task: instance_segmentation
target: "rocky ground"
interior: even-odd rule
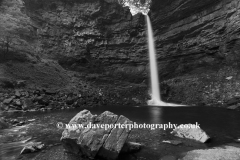
[[[0,82],[1,87],[0,102],[0,107],[1,111],[39,111],[70,108],[87,107],[91,107],[105,105],[146,105],[147,101],[149,98],[149,89],[150,87],[147,79],[140,83],[129,82],[129,79],[123,80],[118,78],[96,73],[92,74],[88,71],[80,73],[76,71],[68,70],[57,63],[58,62],[47,60],[42,60],[36,63],[30,62],[24,63],[10,60],[0,64],[2,68]],[[235,109],[238,109],[240,98],[238,70],[237,65],[236,67],[228,66],[230,67],[217,68],[214,70],[199,70],[176,77],[164,80],[161,83],[161,89],[162,97],[164,101],[190,105],[207,106],[226,107],[235,106]]]
[[[1,64],[0,82],[1,90],[0,98],[1,102],[1,111],[34,111],[72,108],[83,107],[91,107],[103,105],[119,104],[126,105],[137,105],[144,104],[147,100],[147,86],[144,84],[137,84],[119,81],[106,76],[102,76],[98,74],[89,74],[66,70],[57,63],[49,60],[42,60],[34,63],[32,62],[23,62],[25,63],[9,60]]]

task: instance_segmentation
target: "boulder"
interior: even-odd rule
[[[20,154],[23,154],[35,152],[41,150],[44,146],[45,145],[40,142],[32,142],[30,143],[25,146],[24,147],[21,151]]]
[[[234,105],[238,103],[240,101],[238,97],[233,97],[235,98],[230,99],[227,101],[227,105]]]
[[[194,150],[187,152],[183,158],[180,160],[239,160],[240,158],[240,146],[236,146],[226,145],[227,146],[223,146],[210,149],[204,149]]]
[[[18,99],[15,101],[15,105],[18,106],[22,106],[22,102]]]
[[[187,128],[179,127],[176,128],[170,133],[178,137],[183,138],[191,139],[204,143],[210,139],[210,137],[200,128],[189,128],[191,127]],[[190,123],[189,125],[191,125]]]
[[[10,104],[12,102],[13,98],[7,98],[9,99],[5,99],[3,102],[3,104]]]
[[[111,132],[108,136],[104,144],[101,148],[98,154],[101,157],[108,160],[112,160],[117,159],[118,156],[131,130],[130,131],[128,127],[122,127],[124,128],[118,127],[114,128],[113,128]],[[125,117],[121,115],[116,123],[117,124],[132,124],[132,122],[128,119]]]
[[[232,110],[238,109],[240,107],[240,103],[238,103],[238,104],[227,107],[227,109]]]
[[[19,90],[16,90],[15,92],[15,96],[18,98],[21,97],[21,94]]]
[[[96,156],[105,157],[105,154],[108,153],[111,155],[108,159],[116,159],[126,140],[130,131],[126,128],[113,128],[104,126],[102,125],[107,125],[119,123],[124,124],[133,123],[124,116],[119,116],[111,112],[106,111],[99,115],[92,115],[90,111],[84,110],[80,112],[74,117],[73,117],[69,123],[69,125],[73,126],[73,124],[82,124],[84,127],[67,128],[63,131],[61,139],[62,144],[66,151],[76,154],[86,156],[90,158],[95,158]]]

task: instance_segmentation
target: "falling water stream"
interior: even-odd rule
[[[150,19],[148,15],[146,15],[147,22],[148,38],[148,43],[149,55],[150,63],[151,81],[151,97],[152,99],[148,101],[149,106],[150,105],[165,106],[181,106],[179,105],[170,103],[166,103],[161,100],[160,90],[159,83],[158,73],[157,62],[156,58],[155,47],[153,33],[152,27]]]

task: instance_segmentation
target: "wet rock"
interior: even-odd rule
[[[73,148],[74,153],[79,154],[79,152],[81,152],[80,154],[85,155],[89,157],[94,158],[102,145],[105,141],[111,129],[104,130],[104,128],[90,128],[92,129],[85,128],[87,129],[82,128],[84,129],[66,130],[64,131],[61,140],[64,144],[65,147],[68,151],[69,149],[68,147],[66,148],[66,145],[69,145],[72,141],[73,140],[78,140],[75,144],[74,150]],[[71,120],[69,124],[77,123],[78,124],[84,124],[86,125],[90,123],[103,124],[111,123],[115,123],[117,120],[118,116],[110,112],[105,112],[100,115],[97,117],[96,115],[92,115],[89,111],[85,110],[84,110],[78,114]],[[72,152],[71,149],[70,152]]]
[[[178,137],[183,138],[191,139],[204,143],[210,139],[210,137],[200,128],[195,128],[179,127],[175,129],[170,133]],[[191,125],[190,123],[189,125]]]
[[[26,98],[28,99],[24,99],[23,102],[22,108],[23,110],[27,110],[33,107],[33,100],[30,98]]]
[[[30,119],[26,121],[31,122],[32,122],[36,120],[37,119]]]
[[[17,126],[22,126],[27,123],[24,122],[26,121],[20,121],[16,124],[14,125]]]
[[[21,87],[25,87],[26,85],[26,80],[20,80],[16,81],[16,82],[15,86],[19,88]]]
[[[240,159],[240,146],[223,146],[221,147],[220,147],[209,149],[195,150],[187,152],[185,156],[181,159],[184,160],[236,160]]]
[[[226,77],[226,80],[230,80],[234,77],[232,76],[228,76],[230,77]]]
[[[45,145],[40,142],[33,142],[28,144],[21,150],[20,154],[23,154],[35,152],[41,150],[44,146]]]
[[[141,104],[141,101],[140,100],[136,98],[132,98],[133,101],[137,104]]]
[[[238,104],[227,107],[227,109],[232,110],[238,109],[240,107],[240,103],[238,103]]]
[[[5,99],[3,102],[3,104],[10,104],[12,102],[13,98],[7,98],[9,99]]]
[[[4,118],[0,118],[0,129],[5,129],[9,127],[9,125]]]
[[[12,119],[10,120],[11,124],[15,125],[19,123],[19,120],[17,119]]]
[[[46,91],[45,89],[45,94],[48,95],[54,95],[58,92],[55,90],[47,89]]]
[[[18,99],[15,101],[15,105],[20,106],[22,106],[22,102]]]
[[[167,141],[162,141],[163,143],[167,143],[171,144],[176,145],[182,144],[182,141],[174,140],[165,140]]]
[[[29,97],[29,92],[27,91],[23,91],[25,92],[21,92],[21,95],[27,97]]]
[[[234,97],[235,98],[230,99],[227,101],[227,105],[233,105],[237,104],[240,100],[238,98]]]
[[[143,145],[139,143],[133,142],[126,142],[123,147],[121,151],[121,153],[131,153],[139,151],[142,147]]]
[[[113,128],[111,132],[107,138],[104,144],[101,148],[98,154],[99,156],[104,158],[105,159],[112,160],[117,158],[131,130],[128,129],[130,128],[123,128],[115,127],[117,128]],[[117,124],[132,124],[132,121],[131,121],[125,117],[121,115],[116,123]]]
[[[118,123],[123,124],[132,123],[126,117],[117,115],[108,111],[103,113],[98,116],[92,115],[90,111],[86,110],[82,110],[84,111],[79,112],[76,116],[72,118],[69,124],[83,124],[85,127],[91,123],[92,127],[83,128],[79,128],[65,129],[62,134],[61,141],[65,149],[69,152],[80,155],[84,155],[90,158],[94,158],[97,156],[103,157],[109,159],[117,157],[125,142],[130,132],[127,128],[119,128],[101,127],[101,125],[109,124],[107,125]],[[111,155],[105,155],[106,153]]]
[[[18,98],[21,97],[21,94],[19,90],[16,90],[15,92],[15,96]]]
[[[2,103],[0,103],[0,106],[1,110],[6,111],[10,110],[9,109],[9,106]]]

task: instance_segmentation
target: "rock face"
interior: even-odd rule
[[[170,133],[178,137],[182,138],[186,138],[191,139],[204,143],[211,138],[200,128],[177,128],[175,129]]]
[[[24,50],[24,53],[33,52],[40,57],[45,56],[58,61],[60,65],[67,69],[87,73],[87,80],[96,79],[106,82],[108,78],[126,81],[139,84],[148,79],[148,71],[149,73],[145,21],[145,17],[140,14],[132,16],[128,8],[123,8],[118,2],[118,0],[71,0],[67,1],[59,0],[43,0],[39,1],[25,0],[2,0],[0,6],[1,21],[0,26],[1,30],[11,33],[17,33],[18,41],[15,46],[10,46],[17,50]],[[187,74],[192,75],[201,69],[223,68],[228,65],[232,66],[238,63],[240,59],[239,52],[239,46],[240,42],[239,33],[240,27],[239,14],[240,2],[237,0],[173,0],[169,1],[163,0],[152,0],[149,15],[152,22],[155,38],[159,70],[162,81],[171,78]],[[213,96],[215,103],[219,98],[219,94],[224,94],[225,99],[221,97],[221,102],[232,97],[226,97],[230,94],[219,91],[215,94],[209,94],[209,89],[205,92],[201,86],[199,90],[193,93],[189,91],[180,94],[186,97],[178,97],[174,99],[178,101],[184,99],[188,99],[189,95],[196,95],[205,103],[209,103],[212,101],[209,97]],[[227,77],[232,76],[234,81],[238,74],[227,75]],[[189,105],[193,101],[187,100]],[[221,87],[224,91],[227,86]],[[198,85],[194,83],[188,86]],[[240,88],[234,85],[232,88]]]
[[[106,128],[100,125],[108,125],[112,124],[112,125],[120,123],[121,124],[131,124],[132,122],[123,116],[118,116],[108,111],[103,113],[98,116],[96,115],[92,115],[89,110],[84,110],[80,112],[74,117],[73,117],[69,123],[69,125],[77,124],[81,124],[86,127],[80,127],[65,129],[62,135],[61,140],[65,149],[69,152],[80,155],[84,155],[91,158],[95,158],[97,156],[107,159],[116,159],[122,148],[130,132],[127,128],[112,128],[110,127]],[[89,124],[93,126],[91,128]]]
[[[55,0],[47,1],[36,1],[24,0],[27,12],[37,28],[37,33],[42,44],[40,48],[43,52],[55,55],[70,56],[79,55],[76,59],[83,65],[90,62],[100,60],[103,64],[100,66],[120,72],[121,68],[115,68],[116,65],[124,67],[122,71],[127,72],[135,72],[140,73],[145,70],[148,62],[147,53],[144,16],[140,14],[132,17],[128,8],[124,8],[118,4],[117,0],[110,1],[106,0],[91,1],[74,1],[64,2]],[[239,37],[238,36],[239,20],[238,16],[240,4],[238,0],[204,0],[200,2],[196,0],[187,1],[177,0],[169,1],[153,0],[149,14],[152,21],[155,34],[158,57],[161,61],[161,73],[165,75],[171,72],[181,72],[182,67],[192,65],[196,67],[201,66],[203,63],[209,65],[223,60],[228,61],[232,61],[239,58],[237,54]],[[85,49],[88,43],[90,49]],[[75,67],[80,68],[79,63]]]

